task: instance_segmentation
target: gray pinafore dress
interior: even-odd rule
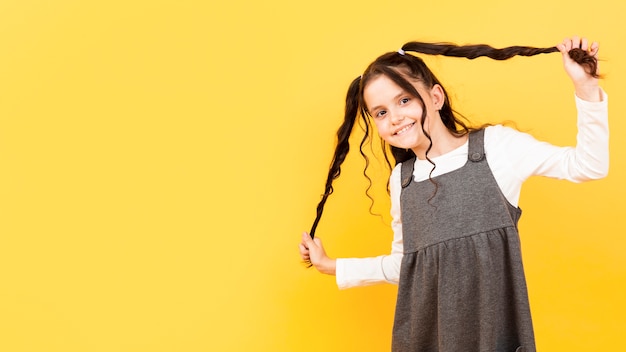
[[[393,333],[392,352],[532,352],[536,350],[520,247],[517,225],[522,210],[511,205],[500,190],[485,157],[483,140],[484,129],[470,134],[468,160],[464,167],[419,183],[413,180],[414,158],[401,165],[401,203],[404,253],[401,266]]]

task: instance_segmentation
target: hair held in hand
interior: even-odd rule
[[[369,160],[363,149],[373,129],[363,97],[364,88],[369,81],[382,74],[388,77],[409,94],[417,98],[424,107],[424,101],[410,80],[419,80],[429,88],[437,84],[444,87],[419,56],[407,54],[411,52],[422,54],[475,59],[481,57],[486,57],[496,60],[505,60],[517,56],[531,56],[559,52],[556,47],[540,48],[524,46],[512,46],[498,49],[487,45],[458,45],[446,43],[407,42],[400,50],[383,54],[370,64],[362,75],[353,80],[347,92],[344,119],[337,133],[337,143],[326,181],[323,195],[317,207],[317,214],[309,234],[313,238],[323,212],[326,201],[333,192],[333,181],[341,175],[341,167],[350,149],[349,138],[356,123],[357,118],[361,118],[364,134],[359,146],[360,153],[366,162],[363,173],[371,184],[366,172],[369,164]],[[447,93],[444,88],[445,101],[439,113],[445,126],[453,135],[462,136],[477,128],[468,127],[452,108]],[[590,76],[599,78],[596,57],[579,48],[575,48],[569,51],[569,56],[576,62],[581,65]],[[385,145],[381,140],[388,168],[393,168],[391,158],[394,166],[415,156],[412,151]],[[430,142],[430,146],[426,152],[426,159],[435,167],[434,163],[428,158],[428,152],[432,146],[432,140],[424,127],[426,112],[425,110],[421,119],[422,132]]]
[[[431,55],[438,55],[471,59],[475,59],[479,57],[487,57],[496,60],[506,60],[515,56],[534,56],[540,54],[544,54],[558,52],[557,47],[539,48],[524,46],[513,46],[497,49],[485,44],[471,45],[465,45],[461,46],[448,43],[437,43],[409,42],[402,46],[402,50],[406,52],[413,52]],[[569,53],[570,58],[585,68],[586,73],[598,79],[597,66],[597,59],[586,51],[579,48],[573,48]]]

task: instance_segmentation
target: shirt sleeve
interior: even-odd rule
[[[403,251],[402,228],[400,205],[399,201],[401,188],[400,183],[400,164],[393,170],[390,181],[392,228],[394,235],[390,254],[367,258],[343,258],[337,259],[336,268],[336,281],[339,288],[344,289],[357,286],[365,286],[383,283],[390,283],[397,284],[398,282]]]
[[[575,96],[578,117],[577,126],[578,130],[576,145],[562,147],[538,140],[529,134],[499,125],[487,128],[485,134],[485,147],[487,158],[495,178],[503,193],[512,204],[517,206],[521,190],[522,183],[531,176],[542,176],[566,180],[577,183],[602,178],[608,174],[609,158],[608,99],[606,93],[602,90],[602,102],[591,102],[585,101]]]

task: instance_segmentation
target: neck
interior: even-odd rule
[[[453,135],[441,122],[436,126],[431,126],[429,133],[432,140],[432,146],[428,153],[429,158],[437,157],[445,154],[461,146],[467,141],[468,135],[459,136]],[[424,146],[421,145],[412,149],[418,159],[426,160],[426,152],[428,147],[428,143]],[[442,121],[438,118],[439,122]]]

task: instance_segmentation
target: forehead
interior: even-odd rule
[[[369,80],[363,90],[363,99],[368,109],[380,105],[388,104],[404,94],[408,93],[391,79],[387,76],[382,74]],[[424,91],[424,86],[420,81],[410,83],[419,91],[417,92],[423,95]]]
[[[393,95],[397,94],[404,90],[392,80],[385,75],[378,75],[367,82],[366,86],[364,87],[363,94],[367,102],[368,98],[373,98],[385,96],[392,94]]]

